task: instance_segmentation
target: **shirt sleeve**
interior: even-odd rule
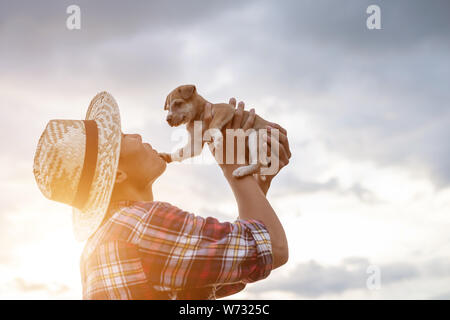
[[[159,290],[173,290],[236,283],[240,282],[244,284],[266,278],[271,272],[273,260],[271,242],[268,231],[264,224],[257,220],[237,220],[233,223],[227,222],[220,222],[216,219],[211,217],[205,218],[189,213],[167,203],[160,203],[156,208],[147,214],[141,225],[139,246],[148,278]]]

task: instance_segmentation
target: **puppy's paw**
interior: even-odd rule
[[[174,161],[181,162],[183,159],[178,153],[174,153],[171,155],[172,161]]]
[[[237,178],[240,178],[249,174],[250,173],[247,167],[243,166],[238,168],[233,171],[233,176]]]
[[[223,141],[223,137],[216,137],[213,142],[214,150],[218,150],[222,149]]]
[[[266,156],[262,156],[264,157],[261,157],[260,162],[260,164],[264,167],[268,167],[270,163],[270,158]]]
[[[164,153],[158,153],[159,156],[167,163],[171,163],[173,161],[171,155],[172,154]]]

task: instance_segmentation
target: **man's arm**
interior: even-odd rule
[[[287,133],[286,129],[275,123],[270,123],[270,126],[267,127],[267,137],[265,140],[267,145],[268,155],[271,158],[272,147],[272,143],[274,144],[274,150],[278,150],[278,154],[275,155],[278,157],[279,168],[274,174],[270,175],[265,175],[266,179],[262,180],[260,174],[255,174],[255,177],[262,191],[266,196],[271,184],[272,179],[280,172],[280,170],[288,164],[291,157],[291,152],[289,146],[289,142],[287,137]],[[273,129],[278,129],[278,141],[276,140],[272,141],[271,137],[271,133]],[[277,147],[275,145],[279,145]]]
[[[228,222],[220,222],[212,217],[204,218],[182,210],[177,207],[164,202],[155,202],[149,212],[140,218],[141,222],[137,236],[139,249],[144,265],[152,271],[147,276],[149,281],[158,286],[177,290],[217,286],[223,288],[217,293],[221,296],[232,294],[241,290],[245,287],[234,285],[240,283],[244,284],[261,280],[267,277],[273,268],[273,255],[270,234],[263,222],[255,220],[238,220],[232,223]]]
[[[286,263],[288,259],[288,244],[284,229],[275,212],[266,198],[256,179],[252,176],[247,176],[237,179],[231,173],[241,165],[229,164],[224,163],[219,164],[233,192],[238,206],[239,214],[239,218],[245,220],[258,220],[264,223],[269,233],[271,239],[273,259],[273,267],[274,269]],[[231,127],[234,129],[242,128],[244,131],[252,127],[255,116],[254,109],[252,109],[245,124],[241,126],[240,119],[234,119],[225,129]],[[212,118],[211,109],[211,105],[207,104],[205,108],[205,116],[204,118],[207,128]],[[243,103],[241,108],[243,109]]]
[[[256,180],[253,176],[246,176],[237,180],[232,173],[238,166],[227,165],[222,168],[224,175],[233,191],[238,206],[239,214],[239,218],[245,220],[249,219],[259,220],[264,223],[269,232],[272,244],[273,260],[273,269],[280,267],[288,261],[288,244],[284,229],[275,212],[259,186]]]
[[[280,170],[288,164],[291,157],[291,153],[287,136],[287,130],[282,127],[278,124],[270,121],[270,124],[267,128],[267,139],[265,139],[266,147],[268,156],[271,157],[272,147],[272,143],[274,143],[274,150],[278,150],[278,154],[277,154],[279,166],[278,171],[271,175],[265,175],[266,179],[264,181],[259,174],[254,174],[259,186],[264,194],[266,196],[271,184],[272,179],[280,172]],[[226,128],[242,127],[244,125],[243,118],[245,103],[241,101],[235,111],[233,119],[227,124]],[[271,137],[271,133],[273,129],[278,129],[278,139],[272,142]],[[236,98],[229,98],[229,104],[236,108]],[[249,125],[253,126],[253,122]]]

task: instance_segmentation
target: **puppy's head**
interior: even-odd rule
[[[170,126],[178,126],[189,122],[194,119],[196,112],[193,100],[192,98],[196,95],[196,89],[194,85],[182,85],[173,90],[167,97],[165,103],[164,110],[167,110],[168,112],[166,120]]]

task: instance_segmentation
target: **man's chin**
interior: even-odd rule
[[[157,172],[156,177],[156,178],[162,175],[166,169],[167,168],[167,164],[165,160],[158,156],[159,162],[158,160],[159,164]]]
[[[166,170],[167,166],[167,165],[166,161],[161,158],[161,163],[162,167],[160,175]]]
[[[147,186],[151,186],[164,172],[166,168],[167,165],[166,162],[161,159],[160,166],[159,164],[158,168],[154,168],[152,173],[150,177],[148,177]]]

